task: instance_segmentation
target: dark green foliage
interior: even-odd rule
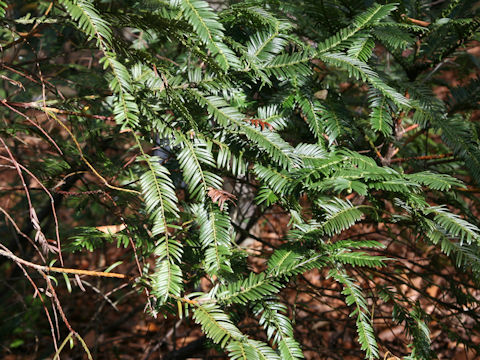
[[[372,2],[368,1],[268,1],[225,2],[219,9],[202,0],[127,1],[62,0],[54,3],[51,14],[38,21],[62,36],[75,38],[71,45],[96,53],[92,67],[80,65],[60,71],[51,81],[58,86],[82,75],[73,99],[36,101],[43,96],[41,86],[35,85],[25,93],[1,91],[15,109],[20,101],[49,115],[57,128],[72,130],[68,136],[58,130],[53,136],[63,152],[58,152],[48,137],[33,126],[25,129],[14,122],[0,125],[1,137],[17,144],[19,134],[33,132],[49,146],[49,151],[41,154],[43,166],[30,165],[33,172],[52,187],[70,173],[92,173],[80,190],[108,193],[108,199],[94,197],[83,205],[75,199],[66,205],[89,214],[74,231],[64,226],[61,231],[72,235],[64,251],[92,251],[108,242],[127,248],[134,243],[141,264],[155,258],[134,285],[150,294],[149,311],[154,314],[169,311],[178,304],[187,309],[209,339],[223,349],[231,359],[303,359],[301,339],[296,338],[291,315],[278,294],[307,272],[316,268],[329,277],[343,297],[356,327],[359,347],[368,359],[383,358],[386,351],[376,338],[374,303],[380,300],[393,306],[393,321],[404,326],[411,342],[407,359],[434,359],[425,309],[411,304],[383,283],[364,288],[382,268],[395,262],[395,254],[383,255],[384,245],[373,239],[352,236],[361,226],[375,224],[410,234],[408,247],[430,246],[461,275],[472,276],[473,287],[478,290],[480,270],[480,225],[471,210],[479,200],[463,192],[480,184],[480,152],[477,123],[471,115],[478,107],[480,82],[467,70],[458,85],[452,87],[440,76],[444,70],[457,71],[459,66],[478,66],[478,59],[469,58],[463,47],[478,36],[479,14],[472,1],[447,1],[430,9],[427,1]],[[233,214],[247,196],[234,186],[246,183],[252,187],[255,209],[281,208],[290,219],[290,230],[281,245],[262,255],[266,266],[252,269],[247,250],[238,242],[243,229]],[[96,207],[108,204],[121,212],[129,233],[105,235],[94,229]],[[248,309],[264,334],[250,337],[234,319],[238,311]],[[191,284],[204,276],[212,282],[212,290],[199,292]],[[0,0],[0,15],[6,25],[15,18]],[[433,94],[434,87],[449,86],[449,96],[441,100]],[[2,30],[2,45],[15,40],[16,34],[8,29]],[[4,105],[1,113],[5,118],[20,119]],[[431,25],[421,27],[410,19],[420,17]],[[102,216],[119,215],[109,209],[101,209]],[[8,73],[14,82],[23,80],[18,73]],[[442,153],[448,162],[431,162]],[[57,57],[60,45],[56,49],[48,56]]]

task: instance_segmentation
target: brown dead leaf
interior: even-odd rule
[[[325,100],[326,99],[328,94],[328,90],[320,90],[314,93],[314,97],[321,100]]]
[[[118,224],[120,225],[108,225],[100,226],[96,227],[96,229],[104,233],[109,234],[114,234],[119,232],[125,229],[127,225],[123,224]]]
[[[261,119],[246,119],[246,121],[251,123],[254,127],[260,126],[262,131],[267,127],[269,130],[273,130],[274,129],[272,125],[266,121],[265,121]]]
[[[218,203],[219,207],[220,205],[220,210],[223,211],[223,208],[225,201],[230,201],[233,203],[238,198],[232,194],[224,190],[220,189],[215,189],[209,186],[208,191],[208,195],[214,203]]]
[[[439,290],[439,287],[435,285],[432,285],[426,289],[426,291],[431,297],[436,298],[438,294]]]

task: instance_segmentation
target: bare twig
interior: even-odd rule
[[[127,275],[119,273],[96,272],[96,271],[67,268],[52,267],[40,265],[36,264],[20,258],[15,255],[10,251],[0,250],[0,255],[7,257],[19,264],[21,264],[34,269],[38,271],[45,272],[55,272],[69,274],[74,274],[90,276],[103,277],[114,278],[125,279],[129,280],[131,278]]]
[[[2,46],[1,50],[4,51],[9,48],[18,44],[24,42],[31,36],[35,34],[39,30],[43,27],[45,26],[45,24],[40,22],[36,22],[32,28],[27,34],[23,35],[19,38],[4,46]],[[48,15],[52,9],[53,7],[53,2],[51,2],[44,14],[44,17]]]
[[[107,295],[102,293],[101,290],[96,287],[90,283],[84,280],[80,280],[82,284],[83,284],[89,287],[95,292],[101,296],[102,296],[104,300],[112,306],[115,311],[119,312],[119,310],[117,306],[110,300]]]
[[[35,239],[41,246],[44,252],[47,253],[50,249],[49,245],[44,234],[43,233],[34,207],[31,200],[30,194],[18,162],[15,159],[9,148],[0,136],[0,141],[5,148],[10,158],[12,163],[15,167],[22,183],[23,188],[24,187],[27,199],[29,210],[30,219],[35,230],[36,230]]]
[[[41,302],[46,315],[50,326],[54,348],[57,352],[58,350],[58,345],[56,340],[55,331],[54,325],[47,307],[39,289],[28,273],[22,265],[22,263],[16,262],[18,266],[22,271],[24,275],[31,284],[35,291],[35,295],[34,296],[38,294],[39,298]],[[6,247],[1,244],[0,243],[0,251],[8,254],[12,254],[13,255]]]
[[[104,185],[111,189],[126,192],[137,194],[141,193],[135,190],[123,188],[111,185],[90,163],[86,158],[80,145],[74,134],[71,131],[55,114],[49,113],[52,118],[56,120],[56,122],[60,125],[65,129],[72,139],[79,152],[80,157],[87,166],[94,174],[96,176],[104,183]],[[45,112],[48,113],[47,109]]]
[[[175,330],[176,329],[181,325],[182,320],[178,320],[172,328],[152,347],[148,349],[145,355],[142,360],[147,360],[150,358],[151,354],[158,350],[167,340],[167,339],[171,337]]]
[[[428,155],[420,156],[404,158],[399,158],[391,160],[391,163],[400,163],[409,161],[420,160],[424,160],[441,159],[454,156],[453,155],[453,153],[446,153],[448,154]]]
[[[9,214],[6,210],[1,207],[0,206],[0,211],[4,213],[5,217],[9,220],[17,232],[19,234],[30,242],[35,249],[36,249],[42,260],[45,264],[46,261],[43,255],[38,247],[35,243],[27,234],[23,233],[16,223],[15,221]]]
[[[51,207],[55,225],[55,230],[57,246],[56,250],[57,250],[60,262],[63,267],[63,258],[61,252],[61,246],[58,220],[55,207],[55,200],[50,192],[43,184],[28,168],[17,162],[17,165],[33,178],[47,194],[50,200]],[[8,160],[6,157],[0,156],[1,159]]]
[[[86,113],[82,112],[77,112],[64,110],[52,107],[47,107],[46,104],[42,105],[36,102],[7,102],[6,100],[2,100],[3,106],[8,106],[29,109],[33,109],[49,111],[57,114],[68,115],[90,118],[102,120],[114,120],[114,116],[107,116],[91,114]]]
[[[430,25],[430,22],[420,20],[409,17],[405,17],[406,19],[412,23],[420,26],[427,27]]]

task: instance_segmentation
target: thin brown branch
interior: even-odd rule
[[[103,182],[106,187],[116,190],[126,192],[137,194],[140,194],[140,192],[132,189],[128,189],[115,186],[110,184],[90,163],[86,158],[84,154],[81,146],[77,139],[70,129],[54,114],[47,109],[43,109],[47,115],[47,113],[69,134],[78,150],[80,156],[82,160],[95,175],[97,177]]]
[[[4,51],[9,48],[17,44],[24,42],[31,36],[32,36],[45,26],[47,25],[45,24],[40,22],[36,22],[30,31],[26,34],[25,35],[21,34],[19,39],[12,41],[12,42],[1,47],[1,50]],[[54,2],[52,1],[49,5],[45,12],[43,16],[47,16],[49,14],[53,7]]]
[[[428,155],[420,156],[404,158],[399,158],[391,160],[391,163],[400,163],[410,161],[424,160],[441,159],[454,156],[453,155],[453,153],[446,153],[448,154]]]
[[[35,239],[41,246],[44,253],[49,253],[47,252],[51,250],[45,236],[42,231],[35,209],[33,206],[29,191],[27,186],[19,164],[14,157],[4,140],[0,136],[0,141],[3,145],[7,152],[10,160],[15,167],[20,178],[23,187],[24,187],[27,199],[29,210],[29,216],[33,226],[36,231]]]
[[[50,326],[51,333],[54,346],[55,350],[58,351],[58,345],[56,340],[55,331],[55,330],[52,319],[49,312],[47,307],[43,298],[40,294],[41,294],[39,289],[24,267],[23,268],[22,263],[16,262],[18,266],[22,271],[27,279],[31,284],[35,291],[35,295],[38,295]],[[6,250],[0,250],[1,251],[7,253],[11,253],[6,247],[1,244],[0,243],[0,248],[4,249]]]
[[[122,214],[119,210],[118,205],[113,198],[109,194],[105,192],[105,196],[108,197],[113,204],[114,206],[114,213],[119,217],[122,222],[122,225],[125,226],[129,241],[134,253],[135,260],[140,276],[144,275],[143,274],[142,267],[141,267],[135,244],[133,240],[133,236],[127,224],[125,219]]]
[[[129,276],[124,274],[118,273],[111,273],[94,271],[69,268],[50,267],[36,264],[20,258],[15,255],[11,252],[3,250],[0,250],[0,255],[7,257],[19,264],[21,264],[41,272],[55,272],[69,274],[74,274],[90,276],[114,278],[125,279],[129,280],[131,278]]]
[[[110,304],[115,311],[118,312],[120,311],[116,305],[117,304],[113,303],[111,299],[99,289],[92,284],[84,280],[79,280],[82,282],[79,284],[83,284],[89,287],[98,294],[109,304]]]
[[[47,283],[47,285],[50,291],[52,297],[57,309],[58,310],[63,321],[69,330],[71,332],[75,333],[75,332],[69,322],[63,310],[54,288],[49,277],[42,271],[38,270]]]
[[[102,120],[114,120],[114,116],[107,116],[91,114],[86,113],[82,112],[77,112],[64,110],[52,107],[47,107],[40,104],[36,102],[8,102],[8,104],[6,100],[1,100],[2,104],[6,106],[11,106],[20,108],[44,110],[52,112],[57,114],[68,115],[90,118]]]
[[[32,82],[39,84],[40,83],[31,76],[27,74],[13,68],[2,63],[0,63],[0,66],[10,71],[27,79],[31,81]]]
[[[23,233],[16,223],[15,221],[6,210],[1,207],[0,208],[0,212],[3,212],[5,216],[11,223],[17,232],[19,234],[23,237],[28,240],[38,253],[44,263],[46,263],[45,257],[43,255],[38,247],[35,243],[27,234]]]
[[[56,250],[57,250],[61,265],[63,266],[63,258],[61,252],[61,246],[59,228],[58,218],[56,212],[55,205],[55,201],[49,190],[42,183],[28,168],[17,162],[17,165],[35,180],[45,192],[49,198],[52,210],[52,214],[54,219],[55,227],[55,232],[56,236],[57,246]],[[6,157],[0,156],[1,159],[9,160]]]
[[[407,20],[416,25],[417,25],[421,26],[426,27],[430,26],[430,22],[424,21],[409,17],[407,17],[404,15]]]
[[[1,101],[0,99],[0,104],[2,104],[7,107],[14,112],[23,117],[39,130],[54,146],[58,151],[59,153],[63,155],[62,151],[54,140],[50,136],[41,126],[36,123],[26,115],[17,110],[13,107],[8,104],[6,100],[2,99]]]
[[[408,128],[403,129],[402,135],[406,133],[419,127],[419,124],[414,124],[407,127]]]
[[[471,186],[467,186],[466,188],[459,188],[461,187],[454,188],[458,191],[465,192],[480,193],[480,188]]]

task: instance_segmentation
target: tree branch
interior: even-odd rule
[[[3,250],[0,249],[0,255],[4,256],[8,258],[19,264],[21,264],[34,269],[38,271],[47,272],[55,272],[69,274],[85,275],[89,276],[104,277],[124,279],[130,280],[130,277],[127,275],[119,273],[113,273],[101,272],[86,270],[67,268],[52,267],[40,265],[36,264],[20,258],[13,254],[12,252]]]

